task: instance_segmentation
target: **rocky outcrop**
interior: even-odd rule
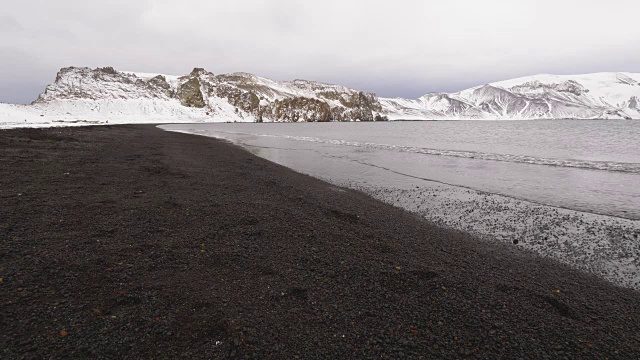
[[[70,67],[59,70],[54,83],[47,86],[44,92],[33,103],[44,103],[58,100],[88,100],[143,99],[171,99],[175,93],[164,76],[160,75],[147,79],[142,79],[131,73],[119,72],[110,67],[98,68],[96,69]]]
[[[275,120],[296,122],[300,121],[315,122],[327,122],[333,120],[339,120],[334,117],[328,104],[321,100],[310,98],[298,97],[280,100],[276,100],[272,107],[270,107],[271,113],[263,114],[263,118],[267,117]]]
[[[181,105],[188,107],[203,108],[206,106],[201,89],[200,81],[199,81],[198,77],[192,76],[186,81],[180,84],[177,89],[176,96],[180,101]]]
[[[380,102],[375,94],[368,94],[336,85],[332,85],[303,80],[296,80],[292,82],[277,82],[246,73],[223,74],[215,77],[213,95],[225,99],[237,109],[255,117],[256,121],[307,121],[312,122],[335,121],[381,121],[386,120]]]

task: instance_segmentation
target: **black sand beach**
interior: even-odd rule
[[[640,359],[640,292],[618,288],[595,277],[525,253],[513,247],[483,243],[465,234],[439,228],[409,213],[374,200],[358,192],[342,189],[276,165],[220,140],[161,131],[153,126],[105,126],[65,128],[0,130],[0,359],[78,358],[273,358],[277,359],[356,358],[581,358]]]

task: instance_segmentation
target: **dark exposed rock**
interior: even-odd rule
[[[557,91],[564,92],[568,92],[578,96],[582,95],[585,91],[583,86],[572,80],[570,80],[560,84],[556,84],[554,87]]]
[[[162,93],[169,97],[173,97],[175,96],[175,92],[171,87],[164,76],[160,75],[159,75],[152,78],[147,81],[147,86],[152,87],[150,88],[155,88],[156,90],[161,89]]]
[[[302,120],[312,122],[325,122],[331,120],[331,110],[329,106],[326,102],[316,99],[300,97],[299,97],[280,100],[276,100],[273,106],[273,110],[271,114],[273,119],[280,120],[297,122]]]
[[[203,68],[194,68],[190,74],[192,76],[199,76],[203,74],[205,74],[208,72]]]
[[[167,90],[170,89],[170,85],[167,82],[165,77],[161,75],[157,75],[159,76],[154,77],[149,80],[149,84],[150,83],[157,86]]]
[[[176,94],[177,97],[180,101],[183,106],[200,108],[204,108],[206,104],[205,104],[201,90],[200,82],[197,77],[192,77],[185,82],[179,85]]]
[[[96,71],[97,72],[101,72],[107,74],[115,75],[117,74],[116,70],[112,67],[105,67],[101,68],[97,68]]]

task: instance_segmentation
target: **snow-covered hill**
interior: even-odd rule
[[[456,93],[432,93],[415,100],[394,98],[379,98],[374,94],[366,93],[341,86],[302,80],[286,82],[272,80],[245,73],[215,75],[198,67],[185,76],[175,76],[117,71],[110,67],[93,69],[71,67],[61,69],[56,78],[31,105],[0,104],[0,127],[29,126],[48,126],[52,124],[87,123],[196,122],[231,121],[259,122],[265,121],[351,121],[453,119],[537,119],[541,118],[618,119],[640,119],[640,74],[628,73],[604,73],[570,76],[540,75],[498,82],[469,89]]]
[[[56,78],[31,105],[0,104],[0,123],[6,126],[58,124],[94,122],[105,123],[170,122],[202,122],[229,121],[233,122],[292,121],[364,121],[381,120],[382,108],[376,96],[340,86],[301,80],[279,82],[245,73],[215,75],[203,69],[197,68],[187,75],[181,76],[126,72],[121,72],[108,67],[95,69],[70,67],[61,69]]]
[[[493,83],[450,94],[444,93],[428,94],[416,100],[398,99],[380,99],[384,109],[390,119],[564,119],[568,118],[579,119],[640,119],[640,73],[597,73],[593,74],[568,76],[550,75],[538,75]]]

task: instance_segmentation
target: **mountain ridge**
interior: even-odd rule
[[[244,72],[216,75],[202,68],[195,68],[188,74],[182,76],[114,70],[111,66],[93,69],[86,67],[66,67],[59,71],[54,82],[48,85],[31,105],[0,104],[0,122],[2,126],[74,122],[209,122],[231,121],[258,122],[428,120],[468,119],[483,120],[518,119],[640,119],[640,74],[623,72],[574,75],[558,75],[544,74],[511,79],[477,86],[454,93],[428,93],[416,99],[388,98],[338,85],[300,79],[289,81],[277,81]]]
[[[565,118],[580,119],[640,119],[637,103],[640,93],[640,74],[632,73],[595,73],[578,75],[551,75],[547,74],[530,76],[496,82],[478,86],[455,93],[435,93],[427,94],[415,100],[397,99],[385,99],[387,109],[391,109],[391,118],[400,118],[408,113],[418,117],[432,117],[438,119],[444,119],[458,116],[467,119],[561,119]],[[435,97],[444,98],[450,104],[439,108],[432,104],[425,105],[420,103]]]

